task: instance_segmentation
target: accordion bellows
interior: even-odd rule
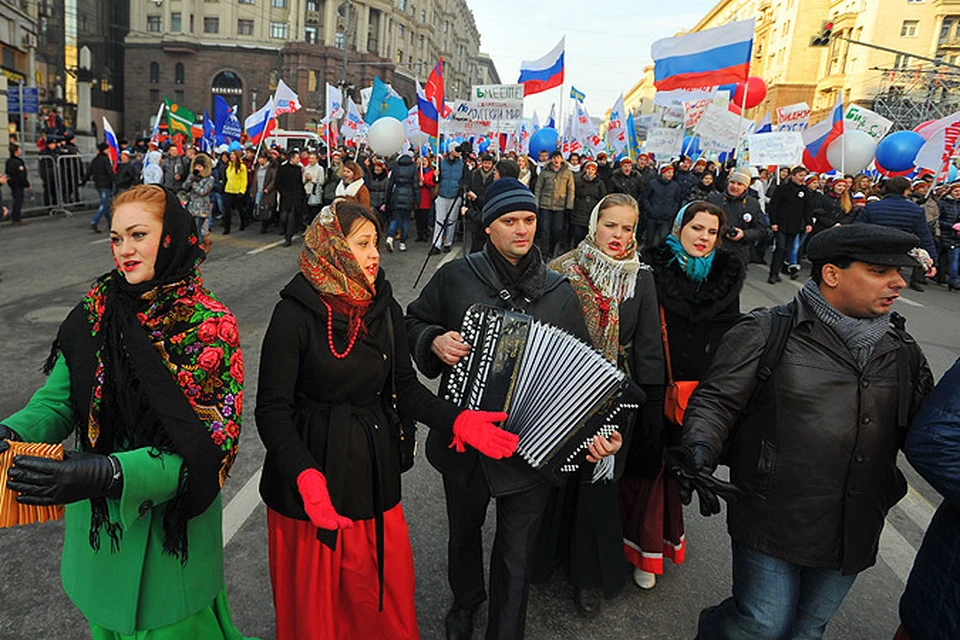
[[[461,329],[462,338],[472,346],[470,353],[455,365],[447,378],[444,397],[467,410],[505,411],[509,415],[502,428],[519,435],[518,455],[556,484],[560,484],[585,461],[590,443],[595,435],[608,437],[616,430],[625,436],[635,419],[643,393],[617,367],[589,345],[563,330],[523,314],[483,305],[472,305],[465,314]]]
[[[17,492],[7,489],[6,485],[8,471],[13,465],[13,458],[18,455],[25,455],[42,457],[54,459],[63,459],[63,447],[59,444],[31,443],[8,441],[10,445],[9,449],[0,454],[0,528],[57,520],[63,515],[64,509],[63,505],[45,506],[23,505],[16,501]]]

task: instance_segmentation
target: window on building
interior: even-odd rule
[[[904,69],[910,66],[911,57],[906,54],[897,54],[896,59],[895,57],[894,67],[900,69]]]
[[[159,102],[159,90],[155,89],[150,89],[149,94],[150,100],[153,105]]]
[[[239,19],[237,25],[237,29],[238,35],[254,35],[254,21],[250,19]]]
[[[450,24],[449,21],[445,21],[444,24],[443,31],[444,33],[448,33]]]
[[[304,38],[305,42],[312,44],[317,44],[318,40],[318,28],[313,26],[305,26],[305,34]]]
[[[185,84],[185,69],[183,63],[177,63],[175,66],[175,84]]]
[[[406,0],[398,0],[398,5],[399,9],[402,13],[406,11],[407,4]]]
[[[185,95],[183,90],[177,90],[173,93],[175,93],[175,102],[178,104],[183,104],[185,100]]]
[[[902,24],[901,33],[901,37],[915,37],[917,34],[919,20],[904,20]]]
[[[402,39],[405,35],[405,28],[403,24],[399,24],[397,34],[398,32],[398,38]]]
[[[288,23],[284,22],[270,22],[270,38],[285,39],[288,37]]]
[[[156,32],[158,33],[162,31],[162,16],[156,15],[147,16],[147,32]]]
[[[271,0],[271,5],[272,7],[283,8],[287,8],[288,4],[287,0]]]
[[[400,49],[398,49],[396,55],[396,61],[398,64],[403,62],[403,51]]]
[[[179,12],[171,13],[170,28],[170,32],[178,33],[182,31],[182,14]]]
[[[149,83],[159,83],[159,64],[156,62],[151,62],[149,68]]]
[[[420,34],[419,39],[419,49],[423,51],[425,40],[425,36]]]
[[[219,33],[219,17],[203,17],[203,29],[204,33]]]
[[[942,21],[939,42],[942,43],[951,40],[955,37],[954,27],[960,20],[960,16],[947,16]]]
[[[306,5],[306,10],[313,12],[319,11],[319,5],[318,0],[307,0]]]
[[[255,0],[239,0],[239,4],[255,5]]]
[[[346,38],[344,32],[336,32],[334,42],[336,48],[341,49],[346,48]]]

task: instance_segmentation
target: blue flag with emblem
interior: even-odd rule
[[[407,118],[408,109],[402,98],[393,93],[390,89],[379,77],[375,77],[365,117],[365,123],[371,124],[381,117],[392,117],[402,122]]]

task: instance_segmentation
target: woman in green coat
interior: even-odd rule
[[[9,448],[6,439],[59,444],[73,433],[79,448],[60,461],[28,456],[15,456],[6,487],[18,492],[17,502],[39,505],[65,504],[65,534],[61,570],[64,590],[89,622],[94,640],[129,638],[160,640],[243,638],[231,622],[223,582],[220,489],[237,454],[242,408],[243,365],[235,317],[203,287],[198,267],[204,257],[192,219],[174,195],[152,184],[132,188],[114,199],[110,239],[117,268],[102,276],[61,326],[46,368],[50,377],[25,408],[0,422],[0,452]]]

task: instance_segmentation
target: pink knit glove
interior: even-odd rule
[[[494,423],[503,421],[507,419],[507,414],[502,412],[491,412],[466,410],[460,413],[454,422],[453,429],[454,437],[450,447],[461,453],[466,451],[465,445],[470,445],[481,453],[493,459],[509,458],[516,450],[520,437],[499,427]]]
[[[332,505],[324,475],[318,469],[310,468],[301,472],[297,479],[298,488],[304,503],[304,508],[312,523],[319,528],[328,530],[349,529],[353,527],[354,523],[351,519],[339,515]]]

